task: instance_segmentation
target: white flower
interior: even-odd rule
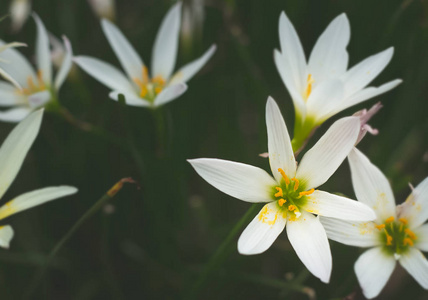
[[[16,50],[11,47],[0,53],[0,59],[8,61],[8,64],[2,64],[2,68],[11,77],[7,78],[11,83],[0,80],[0,106],[9,107],[14,107],[4,111],[0,111],[0,120],[8,122],[18,122],[22,120],[32,111],[46,104],[56,96],[70,69],[72,64],[72,58],[71,47],[65,38],[65,44],[68,51],[61,68],[58,72],[54,82],[52,82],[52,64],[49,46],[49,41],[47,32],[42,22],[38,16],[34,13],[34,18],[37,25],[36,58],[37,70],[35,71],[27,59]],[[0,41],[0,47],[6,43]]]
[[[353,184],[357,199],[373,208],[376,213],[376,220],[372,222],[348,222],[339,220],[320,218],[330,239],[349,245],[360,247],[374,247],[361,254],[355,265],[355,271],[364,294],[368,298],[375,298],[384,287],[395,267],[397,261],[410,273],[423,288],[428,289],[428,262],[420,250],[428,252],[428,224],[423,224],[428,218],[428,178],[419,184],[412,192],[404,203],[396,207],[392,190],[387,179],[378,168],[371,163],[367,157],[354,147],[348,157],[351,169]]]
[[[280,51],[274,49],[274,59],[281,77],[292,98],[296,113],[296,131],[303,130],[307,136],[313,128],[319,125],[332,116],[345,109],[390,90],[402,82],[399,78],[377,87],[366,87],[388,64],[393,54],[393,47],[389,48],[375,55],[369,57],[348,70],[348,54],[346,48],[350,38],[350,29],[349,22],[345,14],[341,14],[332,21],[318,39],[307,62],[297,33],[285,13],[281,13],[279,23]]]
[[[11,4],[10,5],[10,12],[12,23],[12,29],[15,33],[16,32],[20,30],[27,19],[30,13],[31,9],[31,5],[30,0],[12,0]]]
[[[76,63],[83,69],[96,79],[113,90],[109,95],[111,99],[118,100],[118,94],[124,94],[128,105],[144,107],[157,107],[175,99],[185,92],[187,88],[186,82],[192,78],[205,64],[213,54],[216,49],[215,45],[211,46],[200,58],[184,66],[172,75],[176,60],[181,16],[181,2],[177,2],[169,11],[163,20],[154,44],[152,56],[151,74],[140,57],[129,42],[117,27],[107,20],[102,20],[102,28],[109,42],[127,75],[127,77],[119,70],[113,66],[98,59],[84,56],[79,56],[75,58]]]
[[[43,114],[43,110],[39,110],[32,113],[24,120],[15,127],[0,147],[0,199],[4,195],[14,180],[22,165],[26,155],[38,134]],[[14,214],[42,204],[77,192],[76,188],[68,186],[60,186],[56,187],[49,187],[28,192],[17,197],[0,207],[0,221]],[[0,247],[8,248],[14,233],[10,225],[4,225],[0,227]]]
[[[306,153],[297,168],[286,126],[278,107],[273,99],[269,97],[266,108],[266,118],[268,137],[269,162],[274,178],[262,169],[241,163],[215,159],[194,159],[189,161],[199,175],[216,188],[231,196],[247,202],[260,202],[267,203],[259,213],[242,233],[238,242],[238,251],[242,254],[257,254],[266,251],[284,229],[287,222],[287,235],[298,256],[305,265],[313,274],[324,282],[328,282],[331,274],[332,260],[328,240],[324,229],[319,220],[314,214],[350,220],[373,220],[375,216],[373,211],[367,206],[347,198],[314,189],[326,182],[346,157],[356,141],[360,126],[358,117],[348,117],[335,122],[320,140]]]

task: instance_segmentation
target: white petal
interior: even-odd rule
[[[55,83],[55,88],[58,92],[60,88],[64,82],[72,66],[72,60],[73,54],[71,45],[68,39],[64,36],[63,35],[64,44],[66,49],[64,58],[63,58],[61,66],[56,76]]]
[[[424,255],[418,250],[414,248],[410,247],[407,253],[403,253],[399,261],[403,268],[407,270],[407,271],[424,289],[428,289],[428,262]]]
[[[84,56],[79,56],[74,58],[74,61],[84,70],[90,75],[100,82],[113,90],[117,90],[122,92],[131,94],[136,93],[131,83],[125,76],[123,73],[113,66],[98,59],[90,57]]]
[[[361,202],[366,204],[370,207],[373,208],[377,215],[377,220],[381,223],[391,216],[396,217],[395,208],[395,201],[389,182],[382,172],[374,165],[370,162],[368,158],[355,147],[349,154],[348,158],[351,170],[352,182],[357,199]]]
[[[327,116],[329,117],[345,109],[358,104],[362,102],[380,95],[389,91],[397,86],[402,83],[402,79],[397,79],[386,83],[378,87],[368,87],[359,91],[355,93],[349,97],[338,103],[334,110]]]
[[[167,80],[171,75],[175,65],[178,48],[178,42],[181,19],[181,2],[177,2],[168,12],[164,18],[156,37],[152,55],[152,77],[159,76]]]
[[[77,191],[76,187],[64,186],[60,186],[56,187],[49,187],[25,193],[8,202],[0,208],[0,220],[9,217],[9,216],[31,208],[59,198],[76,193]]]
[[[0,82],[0,106],[13,106],[26,103],[25,102],[25,97],[24,97],[18,93],[17,94],[17,89],[12,85],[8,83],[1,81]]]
[[[316,190],[310,196],[306,196],[307,202],[303,207],[306,211],[326,217],[331,217],[344,220],[355,221],[371,221],[376,219],[376,214],[372,209],[365,204],[348,198],[332,194],[322,191]]]
[[[294,178],[296,173],[296,163],[287,128],[278,106],[273,98],[269,97],[266,106],[266,120],[268,139],[269,160],[272,172],[277,182],[281,182],[282,176],[278,169],[281,168],[289,178]]]
[[[176,72],[171,79],[169,83],[169,85],[180,83],[184,83],[190,80],[207,62],[212,56],[216,50],[216,45],[212,45],[203,55],[196,60],[193,61],[187,64]]]
[[[160,93],[157,95],[154,101],[154,106],[157,107],[167,103],[177,98],[183,94],[187,89],[187,85],[183,83],[178,83],[180,84],[175,84],[166,88]]]
[[[349,153],[357,140],[360,128],[360,122],[358,117],[345,117],[335,122],[313,147],[304,155],[300,164],[298,167],[296,176],[307,189],[317,187],[325,183],[328,179],[337,169]]]
[[[415,242],[415,246],[420,250],[428,252],[428,224],[424,224],[424,225],[414,229],[413,230],[417,237],[417,239]]]
[[[292,99],[296,112],[301,114],[303,118],[306,113],[306,104],[302,96],[302,91],[297,89],[301,88],[295,82],[295,78],[292,72],[289,71],[293,68],[290,65],[290,61],[288,57],[284,57],[279,51],[275,49],[274,52],[274,58],[275,64],[280,75],[282,80],[284,83]]]
[[[10,225],[0,226],[0,247],[2,247],[8,249],[10,244],[10,242],[14,235],[14,232],[11,226]]]
[[[0,149],[0,199],[7,190],[19,171],[27,153],[34,141],[38,133],[42,119],[43,114],[43,110],[38,110],[29,115],[26,119],[17,125],[11,132],[3,143]]]
[[[323,82],[319,85],[315,87],[310,95],[307,100],[307,115],[312,116],[316,123],[320,124],[325,121],[333,110],[342,102],[344,93],[344,89],[343,84],[340,80],[336,79],[332,79]]]
[[[287,230],[287,234],[291,244],[296,252],[297,255],[309,271],[323,282],[328,283],[330,279],[332,264],[332,258],[326,233],[318,218],[302,210],[302,214],[298,219],[292,220],[288,219]]]
[[[276,201],[266,204],[256,217],[251,222],[242,233],[238,241],[238,252],[241,254],[248,255],[259,254],[267,250],[273,243],[281,233],[283,231],[286,224],[286,215],[279,207]]]
[[[19,107],[8,109],[9,110],[0,111],[0,121],[7,122],[16,123],[21,121],[27,117],[31,112],[31,111],[32,110],[27,107],[21,106],[23,107]]]
[[[354,267],[357,278],[363,291],[364,296],[370,299],[377,296],[386,284],[394,269],[396,264],[395,258],[391,255],[386,255],[380,246],[366,251],[360,256],[356,262]]]
[[[398,213],[400,218],[405,218],[408,220],[410,228],[414,228],[418,227],[425,222],[428,218],[428,177],[419,183],[409,196],[403,204],[398,207]]]
[[[23,55],[13,48],[8,48],[0,53],[0,58],[8,62],[1,65],[3,70],[7,73],[14,79],[23,87],[27,86],[28,79],[31,78],[33,82],[37,82],[37,77],[32,66],[28,61]],[[0,47],[6,44],[2,41],[0,41]]]
[[[148,103],[148,100],[141,98],[137,95],[134,93],[130,94],[117,91],[113,91],[109,93],[109,97],[114,100],[118,102],[118,98],[119,94],[123,94],[125,96],[125,100],[126,104],[132,106],[147,107],[151,105],[149,101]]]
[[[367,58],[346,72],[342,77],[345,84],[345,95],[350,96],[356,92],[357,92],[369,84],[372,80],[378,76],[391,60],[393,53],[393,48],[391,47],[377,54],[371,56]]]
[[[40,19],[37,14],[33,13],[34,19],[37,25],[36,53],[36,58],[38,69],[41,73],[43,82],[50,85],[52,80],[52,65],[49,45],[50,47],[48,35],[45,27],[43,23]]]
[[[221,191],[235,198],[248,202],[268,202],[272,201],[272,194],[274,186],[277,184],[273,178],[265,171],[259,168],[245,164],[217,159],[209,159],[203,158],[201,159],[193,159],[188,161],[200,176],[209,183]]]
[[[122,67],[126,72],[129,78],[132,79],[137,78],[142,81],[143,79],[143,69],[144,65],[142,60],[133,47],[123,34],[114,24],[104,18],[101,23],[102,24],[102,28],[111,46],[120,62]]]
[[[28,98],[28,102],[30,106],[30,108],[34,109],[45,105],[51,98],[51,94],[49,90],[45,90],[29,95]]]
[[[327,234],[328,238],[337,242],[348,245],[352,246],[361,247],[370,247],[382,245],[379,236],[379,229],[376,228],[374,222],[351,222],[332,218],[322,217],[321,215],[320,220]]]
[[[348,55],[346,49],[350,39],[350,25],[347,16],[343,13],[334,19],[328,26],[318,39],[311,53],[309,60],[309,71],[316,82],[317,81],[322,81],[337,77],[341,75],[346,71],[348,62]]]
[[[290,73],[293,79],[293,84],[296,90],[302,92],[306,89],[307,70],[306,61],[303,49],[296,31],[294,27],[284,12],[282,12],[280,16],[279,27],[279,35],[281,48],[282,58],[286,60],[285,64],[289,69],[285,71]]]

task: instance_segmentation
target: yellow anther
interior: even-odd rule
[[[155,89],[155,93],[158,94],[162,91],[162,88],[160,87],[156,87]]]
[[[385,220],[385,223],[390,223],[394,221],[394,217],[392,216],[388,218]]]
[[[417,238],[417,237],[413,231],[412,231],[408,228],[404,230],[406,234],[411,238],[409,239],[416,240]]]
[[[407,219],[403,218],[399,218],[399,221],[404,224],[407,225],[408,223]]]
[[[147,95],[148,91],[147,87],[146,86],[142,86],[141,89],[140,96],[143,98]]]
[[[143,66],[142,71],[142,79],[138,78],[133,78],[133,80],[140,90],[140,97],[144,98],[145,97],[150,93],[150,97],[151,97],[160,93],[163,89],[166,82],[163,78],[163,77],[159,75],[151,79],[150,78],[149,76],[147,67]]]
[[[306,196],[312,194],[314,192],[314,188],[310,189],[312,190],[299,192],[299,196]]]
[[[279,187],[275,187],[275,188],[277,191],[278,192],[273,195],[276,197],[283,197],[283,192],[281,188]]]
[[[282,198],[278,200],[278,205],[282,207],[283,205],[283,204],[287,202],[285,199]]]
[[[165,84],[165,81],[162,76],[159,75],[153,78],[152,78],[151,82],[156,84],[163,85]]]
[[[283,170],[284,169],[278,168],[278,173],[279,171],[282,176],[287,186],[288,185],[290,184],[290,180],[289,179]]]
[[[387,241],[387,246],[388,246],[392,245],[393,237],[392,239],[392,235],[391,237],[388,233],[386,233]]]
[[[308,74],[307,80],[307,84],[304,95],[305,100],[307,100],[311,93],[312,89],[312,85],[314,81],[311,74]]]
[[[144,84],[146,84],[150,81],[149,80],[148,70],[146,66],[143,66],[142,71],[142,79]]]
[[[288,208],[289,211],[293,211],[297,209],[298,208],[294,205],[289,205]]]
[[[290,180],[294,182],[294,186],[293,188],[295,192],[298,188],[299,186],[299,180],[297,178],[293,178]]]
[[[375,227],[379,230],[381,230],[385,228],[385,224],[381,224],[379,225],[375,225]]]
[[[413,241],[409,238],[406,238],[403,240],[403,244],[404,246],[408,245],[412,246],[414,245]]]

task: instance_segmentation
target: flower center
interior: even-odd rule
[[[380,232],[380,237],[386,251],[392,254],[400,255],[401,254],[408,250],[408,248],[414,245],[414,241],[418,238],[412,230],[407,226],[408,222],[406,218],[400,218],[397,223],[392,215],[391,217],[387,218],[383,224],[376,225],[376,227]]]
[[[17,91],[20,94],[26,95],[27,96],[41,91],[46,90],[46,86],[42,78],[42,72],[40,69],[37,73],[37,80],[36,84],[33,80],[32,76],[28,76],[27,79],[27,87]]]
[[[307,101],[312,91],[312,84],[314,83],[314,79],[313,79],[311,74],[308,74],[307,81],[306,89],[305,90],[303,96],[304,100]]]
[[[275,186],[274,190],[272,195],[274,200],[276,200],[279,207],[288,212],[293,212],[292,218],[299,218],[301,214],[299,208],[307,202],[306,196],[311,194],[315,191],[312,189],[306,191],[304,186],[302,186],[297,178],[291,178],[290,180],[283,170],[279,167],[278,172],[282,175],[282,179],[279,186]]]
[[[149,77],[147,67],[143,66],[142,73],[142,80],[138,78],[134,78],[133,80],[140,90],[140,97],[141,97],[150,101],[154,101],[155,97],[164,89],[166,82],[166,81],[163,77],[159,75],[152,78]]]

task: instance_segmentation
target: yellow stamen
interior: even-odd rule
[[[312,190],[299,192],[299,196],[306,196],[312,194],[314,192],[314,188],[310,189]]]
[[[159,75],[157,76],[153,78],[152,77],[152,81],[151,79],[152,83],[161,84],[159,85],[164,85],[165,83],[165,81],[162,76]]]
[[[307,80],[307,84],[306,89],[304,95],[305,100],[307,100],[311,93],[312,89],[312,84],[314,81],[311,74],[308,74]]]
[[[407,225],[408,223],[407,219],[403,218],[399,218],[399,221],[404,224]]]
[[[278,173],[279,171],[282,176],[287,186],[288,185],[290,184],[290,180],[289,179],[283,170],[284,169],[278,168]]]
[[[381,224],[379,225],[375,225],[375,227],[379,230],[384,229],[385,228],[385,224]]]
[[[280,205],[282,207],[284,203],[288,202],[284,199],[282,198],[278,200],[279,207]]]
[[[158,94],[162,91],[162,88],[160,87],[156,87],[155,89],[155,93]]]
[[[297,209],[298,208],[294,205],[289,205],[288,208],[289,211],[293,211]]]
[[[416,240],[417,238],[417,237],[413,231],[411,231],[408,227],[406,230],[405,228],[405,233],[411,238],[409,239]]]
[[[394,217],[392,216],[388,218],[385,220],[385,223],[390,223],[394,221]]]
[[[148,70],[146,66],[143,66],[142,73],[142,79],[144,84],[146,84],[150,81],[149,80]]]
[[[403,241],[403,245],[408,245],[412,246],[414,245],[413,241],[409,238],[405,238]]]
[[[283,197],[283,192],[281,188],[279,187],[275,187],[278,192],[275,194],[273,195],[276,197]]]
[[[387,246],[388,246],[392,245],[393,237],[392,239],[392,235],[391,237],[385,230],[386,234],[387,240]]]
[[[143,98],[147,95],[148,91],[148,90],[146,86],[141,86],[140,98],[141,97]]]
[[[299,186],[299,180],[297,178],[293,178],[290,180],[294,182],[294,186],[293,188],[295,192],[298,188]]]

